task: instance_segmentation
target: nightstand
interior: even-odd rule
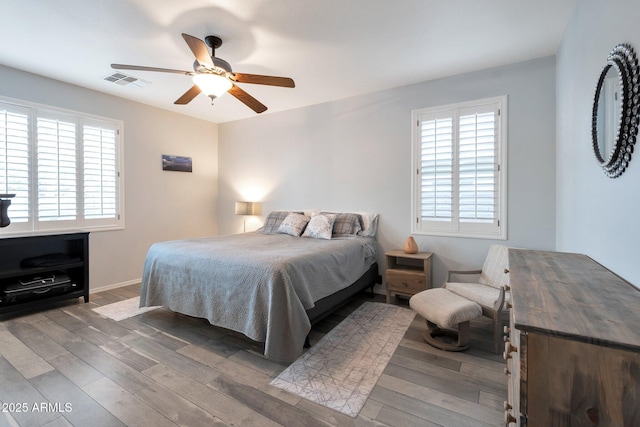
[[[431,260],[433,253],[429,252],[419,252],[415,254],[408,254],[401,250],[394,250],[385,252],[386,260],[386,301],[388,304],[392,293],[409,297],[421,291],[432,288],[431,267]]]

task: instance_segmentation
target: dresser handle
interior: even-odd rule
[[[505,308],[508,310],[512,308],[512,304],[510,302],[506,302],[505,304]]]
[[[512,409],[512,405],[507,401],[504,401],[503,406],[505,411],[508,411]]]
[[[504,334],[508,335],[509,334],[511,329],[507,326],[504,326],[503,329]]]
[[[506,342],[505,345],[505,350],[507,353],[516,352],[517,352],[517,347],[513,346],[510,342]]]
[[[509,411],[505,411],[505,416],[504,421],[505,419],[505,425],[507,425],[508,427],[509,424],[517,422],[517,420]]]
[[[509,376],[511,373],[508,368],[504,368],[503,371],[506,376]]]
[[[509,285],[504,285],[504,287],[505,291],[509,292],[511,289]]]
[[[508,268],[504,268],[504,274],[509,274],[510,272]]]

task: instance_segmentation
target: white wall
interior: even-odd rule
[[[116,119],[124,120],[124,170],[126,190],[125,210],[126,228],[120,231],[90,233],[90,288],[92,292],[98,288],[135,282],[140,279],[145,255],[150,245],[159,241],[217,234],[217,128],[216,124],[180,115],[156,108],[5,67],[0,66],[0,95],[4,96]],[[161,169],[161,154],[188,156],[193,158],[193,173],[167,172]]]
[[[640,287],[640,269],[637,264],[640,257],[640,226],[638,213],[640,209],[640,153],[636,150],[628,169],[620,178],[610,179],[604,175],[594,158],[591,142],[591,111],[597,81],[609,53],[619,43],[629,43],[640,54],[640,33],[637,26],[640,21],[640,9],[637,0],[620,0],[603,2],[599,0],[584,0],[576,3],[574,14],[568,26],[558,55],[557,68],[557,249],[563,251],[585,253],[635,285]]]
[[[411,110],[421,108],[507,94],[509,98],[509,143],[508,237],[507,245],[541,249],[555,249],[555,61],[553,57],[388,90],[344,100],[219,125],[219,229],[221,234],[242,232],[242,218],[234,215],[234,201],[248,199],[262,202],[262,219],[271,210],[317,208],[331,210],[375,211],[381,215],[378,237],[380,251],[401,247],[410,232],[411,161]],[[491,240],[416,236],[420,249],[435,252],[434,281],[439,286],[449,268],[480,268]]]

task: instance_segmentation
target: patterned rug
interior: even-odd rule
[[[365,302],[317,343],[273,380],[270,384],[355,418],[361,409],[415,316],[412,310],[388,304]]]
[[[136,297],[124,300],[92,309],[94,311],[104,316],[117,321],[123,320],[146,312],[154,310],[161,307],[147,307],[139,308],[139,297]]]

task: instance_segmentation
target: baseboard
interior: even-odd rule
[[[135,284],[141,283],[141,279],[134,279],[134,280],[108,285],[95,288],[90,288],[89,293],[91,294],[118,288]]]

